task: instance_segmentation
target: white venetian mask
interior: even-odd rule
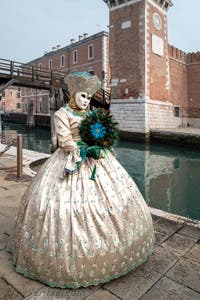
[[[76,104],[79,108],[80,109],[87,109],[88,105],[90,104],[91,96],[89,95],[85,92],[77,92],[75,95],[75,100]]]

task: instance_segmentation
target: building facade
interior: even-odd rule
[[[0,110],[2,112],[22,112],[22,101],[21,88],[13,87],[7,89],[1,93]]]
[[[130,132],[140,133],[147,135],[151,128],[174,128],[180,126],[196,126],[200,127],[200,113],[199,109],[200,103],[200,54],[187,54],[180,50],[168,44],[167,21],[167,13],[169,8],[174,4],[169,0],[102,0],[109,6],[110,16],[109,33],[111,80],[111,92],[112,96],[111,105],[111,110],[115,118],[119,124],[120,130]]]
[[[43,56],[36,59],[30,62],[29,63],[38,67],[39,68],[45,68],[49,70],[58,70],[66,72],[68,74],[77,71],[87,71],[92,74],[97,75],[102,82],[102,87],[107,90],[110,77],[109,60],[109,37],[107,32],[103,31],[88,37],[87,33],[80,35],[78,41],[75,41],[75,39],[71,39],[71,44],[67,46],[62,48],[58,44],[56,47],[52,47],[52,51],[46,52]]]
[[[67,74],[77,71],[88,71],[93,75],[97,75],[102,82],[102,88],[108,89],[109,79],[110,81],[109,57],[109,53],[108,42],[109,42],[108,33],[104,31],[91,36],[86,35],[88,34],[79,35],[78,42],[71,38],[71,44],[67,46],[62,48],[58,44],[58,46],[52,48],[52,51],[46,52],[43,56],[36,59],[29,63],[33,65],[40,69],[53,70],[58,70],[66,73]],[[49,114],[50,110],[49,103],[50,103],[49,96],[47,91],[42,91],[32,89],[30,91],[24,87],[22,95],[23,102],[26,107],[26,111],[31,102],[34,104],[34,110],[35,114]]]
[[[87,71],[94,75],[97,75],[102,82],[102,88],[106,90],[109,89],[110,76],[109,59],[109,41],[108,32],[103,31],[88,37],[88,34],[79,35],[78,41],[71,39],[70,45],[62,48],[58,45],[52,48],[50,52],[45,51],[44,55],[27,63],[43,70],[55,70],[64,72],[67,74],[77,71]],[[24,113],[28,112],[30,106],[34,106],[34,111],[35,115],[50,114],[50,107],[49,92],[42,90],[26,88],[21,88],[21,94],[22,110]],[[6,104],[3,103],[5,110],[11,105],[11,98],[5,97]],[[15,103],[13,103],[14,107]]]

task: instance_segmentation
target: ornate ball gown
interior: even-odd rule
[[[45,163],[41,168],[26,192],[22,200],[11,239],[8,249],[13,253],[13,259],[16,266],[16,271],[27,277],[38,280],[52,287],[69,288],[77,288],[83,286],[95,285],[106,282],[125,274],[145,262],[153,250],[154,234],[151,215],[145,202],[135,183],[109,150],[106,153],[106,157],[97,161],[89,157],[74,174],[65,175],[64,168],[73,169],[80,160],[80,154],[76,142],[80,140],[78,130],[82,117],[68,108],[61,107],[55,114],[55,124],[58,137],[59,147]],[[90,179],[93,168],[97,162],[96,180]]]

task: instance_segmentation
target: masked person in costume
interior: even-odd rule
[[[143,263],[153,251],[154,233],[150,212],[144,200],[135,183],[111,152],[107,151],[105,156],[98,159],[88,157],[83,161],[78,141],[80,141],[79,130],[80,121],[86,116],[91,96],[100,88],[98,78],[94,76],[89,77],[84,74],[68,75],[67,81],[71,96],[70,102],[55,113],[55,125],[59,147],[45,163],[41,168],[26,192],[22,200],[11,239],[8,248],[13,254],[13,260],[17,272],[25,276],[42,282],[52,287],[69,288],[85,287],[107,282],[127,273]],[[96,180],[91,180],[91,174],[98,160],[98,166]]]

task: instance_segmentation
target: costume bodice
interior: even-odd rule
[[[73,150],[72,148],[76,147],[76,142],[80,140],[79,131],[79,126],[81,121],[83,117],[75,113],[67,106],[66,107],[62,107],[57,111],[56,112],[54,118],[56,131],[58,138],[58,143],[59,147],[64,148],[65,151],[69,151]]]

